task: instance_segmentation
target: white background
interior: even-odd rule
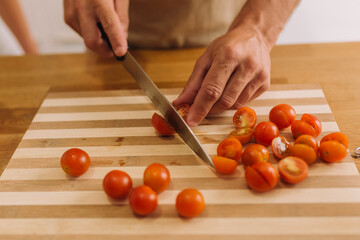
[[[300,4],[291,17],[283,31],[279,37],[277,44],[319,43],[334,42],[360,41],[360,1],[356,0],[302,0]],[[84,52],[84,46],[81,39],[70,28],[66,26],[63,20],[63,11],[62,0],[20,0],[24,10],[31,29],[39,45],[41,53],[59,53]],[[0,24],[0,36],[4,36],[4,26]],[[22,53],[18,49],[15,53]],[[11,48],[16,50],[16,46]]]

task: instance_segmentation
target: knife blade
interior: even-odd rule
[[[155,106],[162,114],[171,125],[178,134],[194,153],[202,159],[206,163],[212,167],[214,167],[213,163],[210,157],[204,149],[199,141],[193,132],[176,110],[168,100],[161,92],[155,84],[141,67],[134,57],[133,57],[129,51],[122,57],[117,57],[113,50],[112,46],[101,24],[98,22],[98,27],[101,32],[102,37],[107,43],[109,47],[113,52],[115,57],[118,61],[122,61],[123,65],[134,79],[137,83],[140,88],[144,91],[151,101]]]

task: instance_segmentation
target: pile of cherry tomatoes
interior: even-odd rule
[[[128,196],[129,200],[129,204],[135,214],[142,216],[150,214],[158,207],[158,194],[159,194],[167,189],[170,183],[170,172],[165,166],[159,163],[153,163],[146,168],[143,175],[143,185],[133,188],[133,183],[131,178],[126,172],[119,170],[112,170],[103,178],[103,188],[105,193],[112,199],[125,200]],[[179,214],[184,217],[194,217],[202,213],[205,207],[204,199],[201,193],[195,189],[190,188],[182,191],[178,194],[176,201],[176,208]],[[61,158],[61,166],[65,172],[72,176],[77,177],[85,173],[90,168],[90,156],[84,151],[77,148],[73,148],[66,151]]]
[[[217,156],[213,157],[213,162],[216,169],[219,173],[226,174],[230,174],[234,172],[240,162],[245,167],[245,178],[248,185],[255,191],[264,192],[273,189],[278,183],[280,177],[284,181],[291,184],[299,183],[307,177],[310,165],[318,159],[318,154],[324,161],[332,163],[340,161],[346,157],[349,142],[345,134],[338,132],[329,134],[323,137],[319,144],[316,138],[321,133],[322,127],[321,122],[314,116],[310,114],[303,114],[300,120],[296,120],[296,113],[293,107],[287,104],[279,104],[271,109],[269,116],[269,121],[265,121],[261,122],[256,125],[257,117],[255,111],[248,107],[243,107],[237,110],[233,117],[233,123],[238,128],[230,133],[230,137],[224,140],[218,145],[217,152]],[[293,145],[283,136],[279,136],[279,130],[290,127],[295,141]],[[278,159],[278,171],[269,161],[269,152],[267,147],[271,145],[274,156]],[[253,137],[256,143],[250,145],[243,151],[242,145],[250,142]]]

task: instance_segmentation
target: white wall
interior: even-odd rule
[[[278,44],[313,43],[333,42],[354,41],[360,41],[360,16],[359,12],[360,6],[360,1],[356,0],[303,0],[294,13],[279,37]],[[42,53],[55,53],[78,52],[84,52],[84,47],[81,38],[64,23],[63,18],[63,11],[62,0],[20,0],[23,7],[31,29],[34,34]]]

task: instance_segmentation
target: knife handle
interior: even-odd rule
[[[113,49],[109,39],[101,23],[99,22],[98,21],[97,26],[101,33],[101,38],[105,40],[107,43],[109,48],[113,53],[115,58],[119,61],[123,61],[125,59],[125,55],[120,57],[116,55]]]

